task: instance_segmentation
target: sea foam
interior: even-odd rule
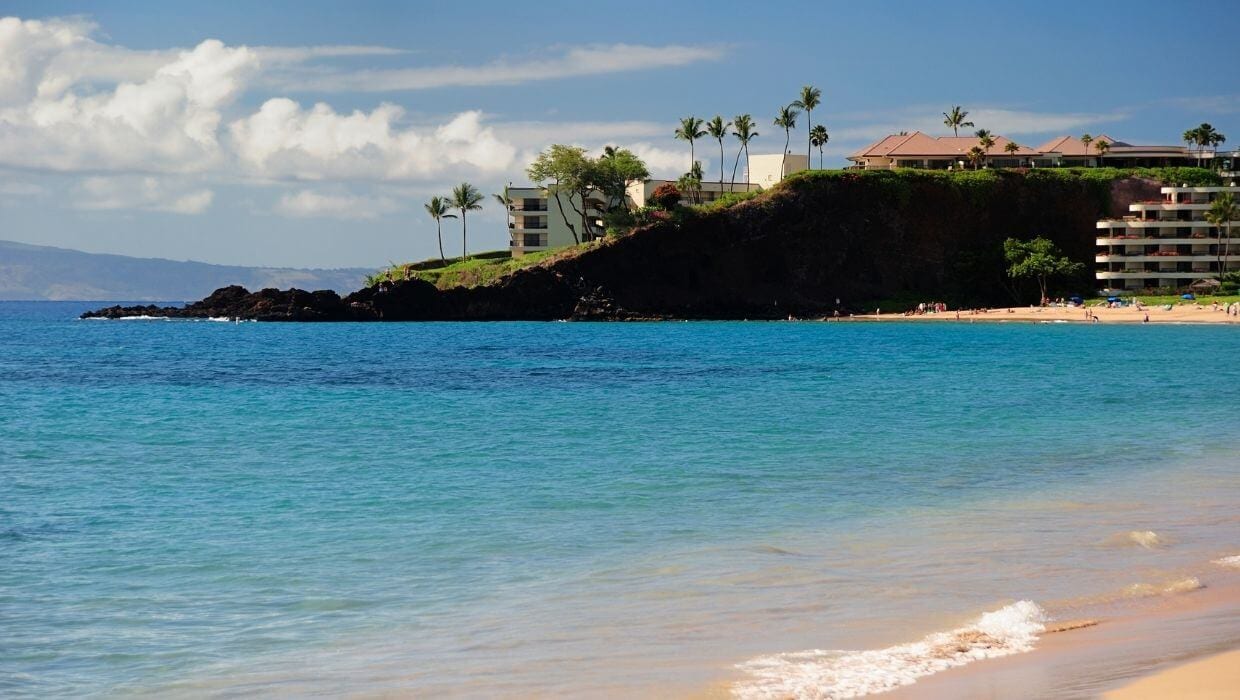
[[[1029,651],[1045,628],[1046,614],[1032,601],[1021,601],[983,615],[971,624],[951,631],[934,633],[916,642],[875,650],[855,651],[833,650],[812,650],[757,657],[739,665],[750,677],[733,685],[733,696],[745,699],[792,698],[815,700],[850,698],[887,691],[913,683],[919,678],[975,661]]]
[[[1240,568],[1240,555],[1233,555],[1211,561],[1217,565],[1232,568]]]

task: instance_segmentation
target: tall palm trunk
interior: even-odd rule
[[[724,166],[725,158],[722,136],[718,140],[720,152],[720,194],[722,194],[725,174],[725,164]]]
[[[746,164],[746,193],[750,190],[751,181],[751,177],[750,160],[747,143],[746,143],[744,147]]]
[[[729,192],[734,191],[734,186],[740,158],[742,154],[743,144],[741,148],[738,149],[734,163],[734,166],[729,187]]]
[[[437,234],[439,251],[441,256],[441,261],[446,263],[446,258],[444,254],[442,239],[442,222],[440,218],[436,218],[437,224]]]
[[[812,109],[806,109],[807,129],[807,169],[812,168],[812,136],[809,135],[812,130]]]
[[[786,142],[784,151],[781,157],[781,166],[780,181],[785,176],[786,170],[786,158],[790,142],[790,129],[785,128],[786,134]]]
[[[462,208],[462,213],[461,217],[462,223],[462,262],[466,260],[467,255],[466,230],[467,232],[466,219],[466,211]]]

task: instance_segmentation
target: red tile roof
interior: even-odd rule
[[[913,159],[931,157],[964,157],[972,147],[980,145],[977,136],[947,137],[933,137],[919,131],[908,134],[888,136],[875,143],[852,154],[849,159],[857,159],[881,157]],[[989,155],[1001,157],[1009,155],[1003,149],[1010,140],[1001,136],[994,136],[995,143],[989,150]],[[1015,155],[1019,157],[1037,156],[1039,152],[1022,145]]]
[[[1096,156],[1097,152],[1095,144],[1099,141],[1105,141],[1115,146],[1130,146],[1130,144],[1118,141],[1107,135],[1100,134],[1090,143],[1087,151],[1084,143],[1076,136],[1064,136],[1053,139],[1036,148],[1041,153],[1058,153],[1063,156],[1074,157],[1081,157],[1087,155]]]

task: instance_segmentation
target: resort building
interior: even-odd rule
[[[1204,219],[1211,203],[1222,191],[1240,195],[1240,188],[1234,182],[1224,187],[1161,187],[1162,199],[1134,203],[1129,206],[1131,214],[1120,219],[1105,219],[1097,222],[1096,277],[1106,291],[1170,289],[1183,290],[1204,279],[1216,279],[1220,276],[1219,259],[1220,252],[1225,254],[1223,261],[1228,272],[1240,269],[1240,238],[1234,243],[1220,237],[1220,230]]]
[[[1208,168],[1217,156],[1229,165],[1234,161],[1223,153],[1200,152],[1181,146],[1148,146],[1132,145],[1103,134],[1096,137],[1087,145],[1079,137],[1063,136],[1052,139],[1036,147],[1022,146],[1011,154],[1005,149],[1010,140],[1001,136],[994,136],[995,143],[986,154],[985,165],[991,167],[1045,167],[1094,166],[1129,167],[1194,166],[1200,162]],[[880,170],[899,168],[960,169],[972,167],[967,160],[968,151],[980,144],[976,136],[950,136],[934,137],[918,131],[912,133],[888,136],[847,157],[857,169]],[[1109,143],[1109,148],[1099,154],[1097,142]]]
[[[582,232],[580,220],[581,200],[579,196],[559,193],[549,197],[546,188],[532,186],[507,188],[510,241],[510,251],[514,257],[526,253],[575,244],[574,232],[565,221],[565,216],[576,230],[577,237],[584,241],[592,240],[603,233],[601,218],[604,206],[602,194],[587,196],[587,230]]]
[[[602,193],[591,193],[587,198],[587,231],[581,231],[580,197],[561,194],[550,196],[546,188],[534,186],[507,187],[510,240],[510,250],[513,256],[570,245],[575,242],[573,232],[565,222],[566,216],[583,242],[603,236],[604,229],[601,218],[606,207]],[[748,182],[724,182],[722,188],[717,180],[703,179],[697,203],[709,203],[729,192],[767,189],[790,174],[808,169],[808,157],[803,154],[760,154],[750,156],[750,177]],[[629,207],[645,207],[654,190],[669,180],[648,180],[631,184],[627,189]],[[688,193],[682,193],[681,205],[693,204]]]
[[[729,180],[724,180],[721,188],[719,181],[704,178],[701,184],[697,203],[710,203],[727,193],[766,189],[781,181],[786,176],[808,169],[808,156],[801,154],[757,154],[751,156],[747,181],[733,183]],[[676,184],[676,181],[655,179],[630,184],[627,190],[630,206],[636,208],[646,206],[650,197],[656,188],[666,183]],[[688,193],[682,192],[681,205],[693,204]]]
[[[910,133],[890,135],[849,156],[848,160],[853,161],[854,167],[869,170],[882,170],[900,168],[945,169],[959,169],[968,167],[967,154],[974,147],[979,146],[979,139],[974,136],[950,136],[934,137],[919,131]],[[1004,151],[1010,140],[1001,136],[994,136],[995,143],[988,152],[987,163],[999,167],[1022,167],[1028,165],[1030,159],[1039,156],[1038,152],[1023,146],[1012,155]]]

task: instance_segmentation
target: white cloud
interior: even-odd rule
[[[87,178],[78,187],[78,196],[74,204],[76,208],[88,210],[108,210],[137,209],[191,215],[204,213],[214,200],[214,194],[211,190],[152,176],[141,177],[131,176],[107,177],[96,176]]]
[[[354,219],[372,219],[384,214],[390,213],[399,209],[394,201],[385,197],[374,197],[345,194],[328,194],[307,190],[302,190],[295,193],[282,196],[274,208],[277,212],[286,216],[301,218],[325,217],[349,220]]]
[[[620,43],[569,48],[551,56],[516,60],[504,59],[473,66],[439,66],[358,71],[315,75],[312,80],[302,81],[291,75],[283,84],[284,88],[321,91],[362,91],[381,92],[419,90],[455,86],[513,85],[541,81],[681,66],[700,62],[718,60],[725,53],[720,47],[674,45],[655,46]]]
[[[201,171],[216,165],[220,155],[216,133],[221,119],[220,110],[240,94],[247,76],[258,66],[254,54],[246,48],[230,48],[215,40],[207,40],[157,69],[154,75],[142,83],[123,82],[110,92],[80,95],[72,91],[41,87],[37,96],[22,105],[0,109],[0,161],[5,165],[66,171],[83,170],[186,172]]]
[[[502,172],[511,166],[517,149],[497,137],[493,129],[482,125],[479,111],[462,112],[442,125],[421,128],[401,127],[402,108],[385,103],[369,113],[358,111],[341,115],[322,102],[307,110],[291,99],[270,99],[253,115],[233,122],[229,128],[233,147],[240,161],[257,176],[280,179],[424,179],[459,170],[487,173]]]

